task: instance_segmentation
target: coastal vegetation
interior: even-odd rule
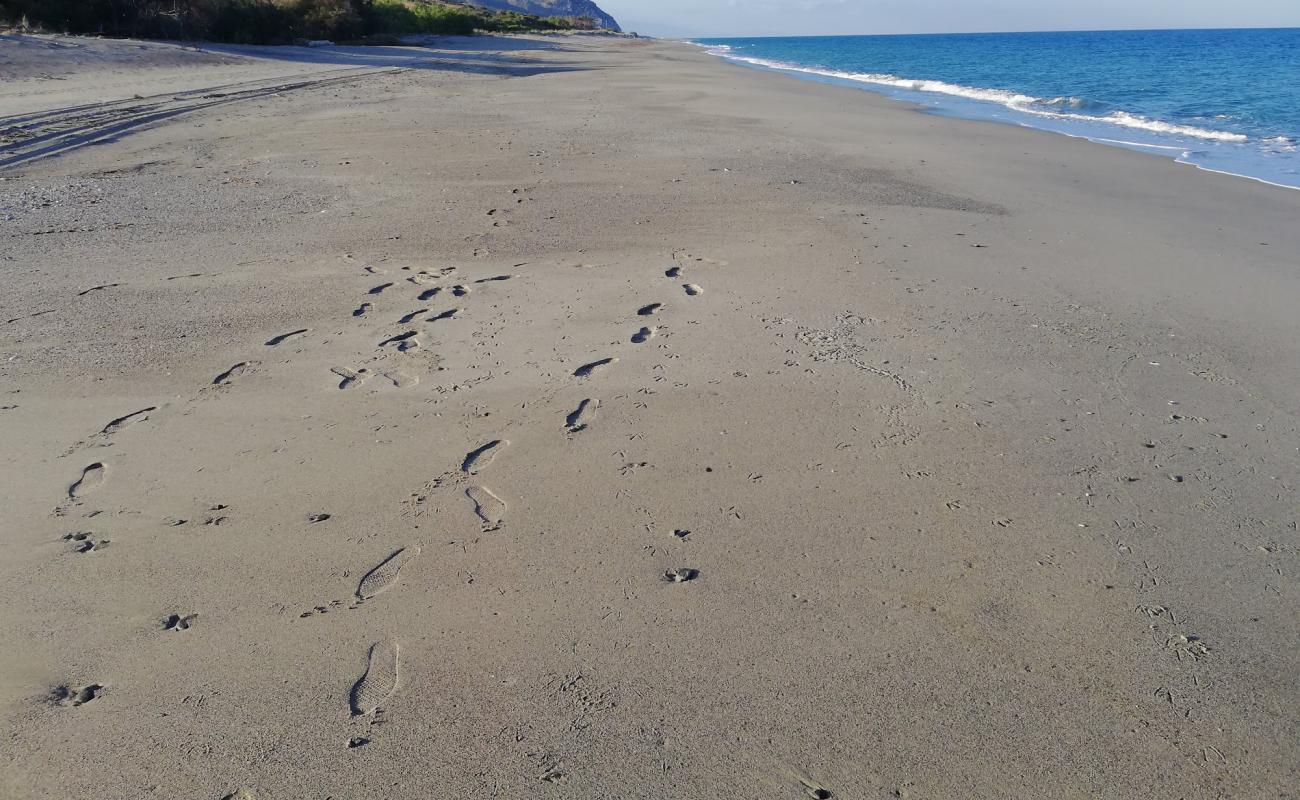
[[[590,17],[539,16],[513,11],[497,11],[445,0],[0,0],[0,21],[7,24],[70,33],[260,44],[319,39],[342,41],[379,41],[387,37],[410,34],[468,35],[477,32],[519,32],[599,29],[599,21]]]

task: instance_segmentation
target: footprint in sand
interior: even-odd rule
[[[703,290],[699,285],[689,283],[683,285],[683,289],[688,296],[697,296],[703,294]]]
[[[474,505],[474,511],[483,523],[485,531],[494,531],[503,527],[507,504],[484,486],[472,486],[467,488],[465,493]]]
[[[423,291],[419,294],[417,298],[420,301],[426,301],[434,297],[442,291],[442,287],[437,287]]]
[[[82,554],[97,551],[107,547],[111,544],[111,540],[103,539],[96,540],[91,538],[91,534],[84,532],[78,532],[65,534],[62,539],[70,543],[74,553]]]
[[[415,320],[419,316],[428,312],[428,308],[422,308],[404,315],[398,320],[398,324],[408,324]]]
[[[443,312],[435,316],[429,317],[425,321],[429,323],[440,321],[453,318],[459,311],[459,309],[454,308]]]
[[[371,288],[368,292],[369,295],[379,295],[386,289],[392,286],[393,282],[388,282],[377,285]]]
[[[85,290],[78,292],[76,296],[84,296],[94,292],[121,286],[121,283],[112,283],[93,286]]]
[[[382,348],[388,345],[396,345],[396,349],[401,352],[406,352],[420,347],[418,340],[415,339],[417,332],[412,330],[392,336],[378,343],[378,347]]]
[[[420,554],[421,548],[416,545],[396,551],[366,574],[359,583],[355,593],[357,598],[362,601],[370,599],[382,593],[393,586],[398,579],[401,569],[409,563]]]
[[[383,641],[373,644],[369,651],[366,671],[352,688],[349,699],[352,715],[357,716],[374,714],[382,703],[394,692],[398,684],[398,646],[396,642]]]
[[[148,419],[148,414],[152,412],[157,411],[157,407],[151,406],[125,415],[117,418],[111,421],[102,428],[98,435],[104,437],[110,436],[119,431],[137,423]]]
[[[51,701],[65,707],[75,707],[83,705],[97,699],[105,687],[97,683],[93,683],[78,687],[71,687],[67,685],[56,686],[50,693]]]
[[[670,268],[665,271],[665,276],[669,278],[677,278],[682,274],[682,270],[680,266],[675,266]]]
[[[371,373],[365,368],[361,368],[355,371],[340,367],[333,367],[330,371],[341,378],[338,388],[343,389],[353,388],[362,384],[371,377]]]
[[[479,284],[491,282],[496,282],[509,280],[515,276],[510,275],[501,275],[483,278],[475,280],[474,283]]]
[[[393,388],[408,388],[419,384],[419,377],[402,371],[381,372],[379,376],[392,385]]]
[[[652,303],[638,309],[637,314],[640,316],[649,316],[657,314],[664,308],[664,304],[660,303]]]
[[[98,489],[106,481],[107,467],[103,462],[96,462],[83,468],[81,476],[68,489],[68,495],[70,499],[78,499]]]
[[[364,302],[352,312],[352,316],[357,317],[363,316],[373,308],[372,304],[368,302]]]
[[[810,778],[805,776],[796,776],[806,796],[815,800],[833,800],[833,793],[817,782]],[[890,796],[905,796],[896,792]]]
[[[611,357],[588,363],[576,369],[573,373],[575,377],[582,378],[588,377],[619,360],[615,357]]]
[[[470,289],[466,286],[460,285],[452,287],[450,291],[455,297],[462,297],[467,295],[470,293]]]
[[[178,632],[188,630],[199,616],[198,614],[189,614],[185,615],[177,614],[172,614],[163,620],[163,629],[167,631]]]
[[[212,382],[213,385],[228,385],[235,379],[254,369],[260,363],[256,361],[244,361],[234,365],[214,378]]]
[[[698,577],[699,571],[695,569],[691,568],[680,567],[667,570],[664,574],[664,581],[672,583],[682,583],[694,580]]]
[[[467,474],[475,474],[489,465],[500,451],[504,450],[509,444],[509,440],[493,440],[470,452],[466,455],[462,463],[461,470]]]
[[[730,262],[723,260],[697,256],[689,256],[688,254],[687,258],[696,262],[717,266],[727,266]]]
[[[275,336],[265,342],[265,345],[272,347],[277,346],[284,342],[300,337],[307,333],[310,329],[300,329]]]
[[[576,433],[586,429],[595,416],[601,402],[597,399],[583,399],[575,410],[566,416],[565,425],[570,433]]]
[[[641,344],[655,337],[658,329],[654,327],[643,327],[631,337],[631,343]]]

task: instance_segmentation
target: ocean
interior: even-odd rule
[[[1300,29],[1287,29],[1171,30],[713,39],[695,40],[713,53],[734,62],[867,89],[926,107],[936,113],[1024,125],[1173,157],[1186,164],[1300,189]]]

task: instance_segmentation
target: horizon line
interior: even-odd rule
[[[896,33],[775,34],[731,35],[701,34],[687,36],[669,36],[660,38],[684,40],[693,39],[723,39],[806,38],[835,38],[885,36],[928,36],[1016,34],[1023,33],[1105,33],[1181,31],[1273,31],[1300,30],[1300,25],[1256,26],[1178,27],[1100,28],[1027,29],[1019,30],[939,31]]]

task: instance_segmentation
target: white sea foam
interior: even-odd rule
[[[1096,123],[1106,123],[1128,128],[1219,142],[1245,142],[1250,138],[1243,134],[1212,130],[1155,120],[1124,111],[1095,114],[1078,113],[1079,109],[1087,108],[1090,104],[1086,99],[1072,97],[1046,99],[1004,90],[963,86],[936,80],[910,79],[887,74],[850,72],[808,67],[777,61],[734,54],[728,45],[705,45],[711,53],[730,60],[783,71],[798,72],[851,81],[892,87],[911,91],[942,94],[998,104],[1018,112],[1044,117]]]

